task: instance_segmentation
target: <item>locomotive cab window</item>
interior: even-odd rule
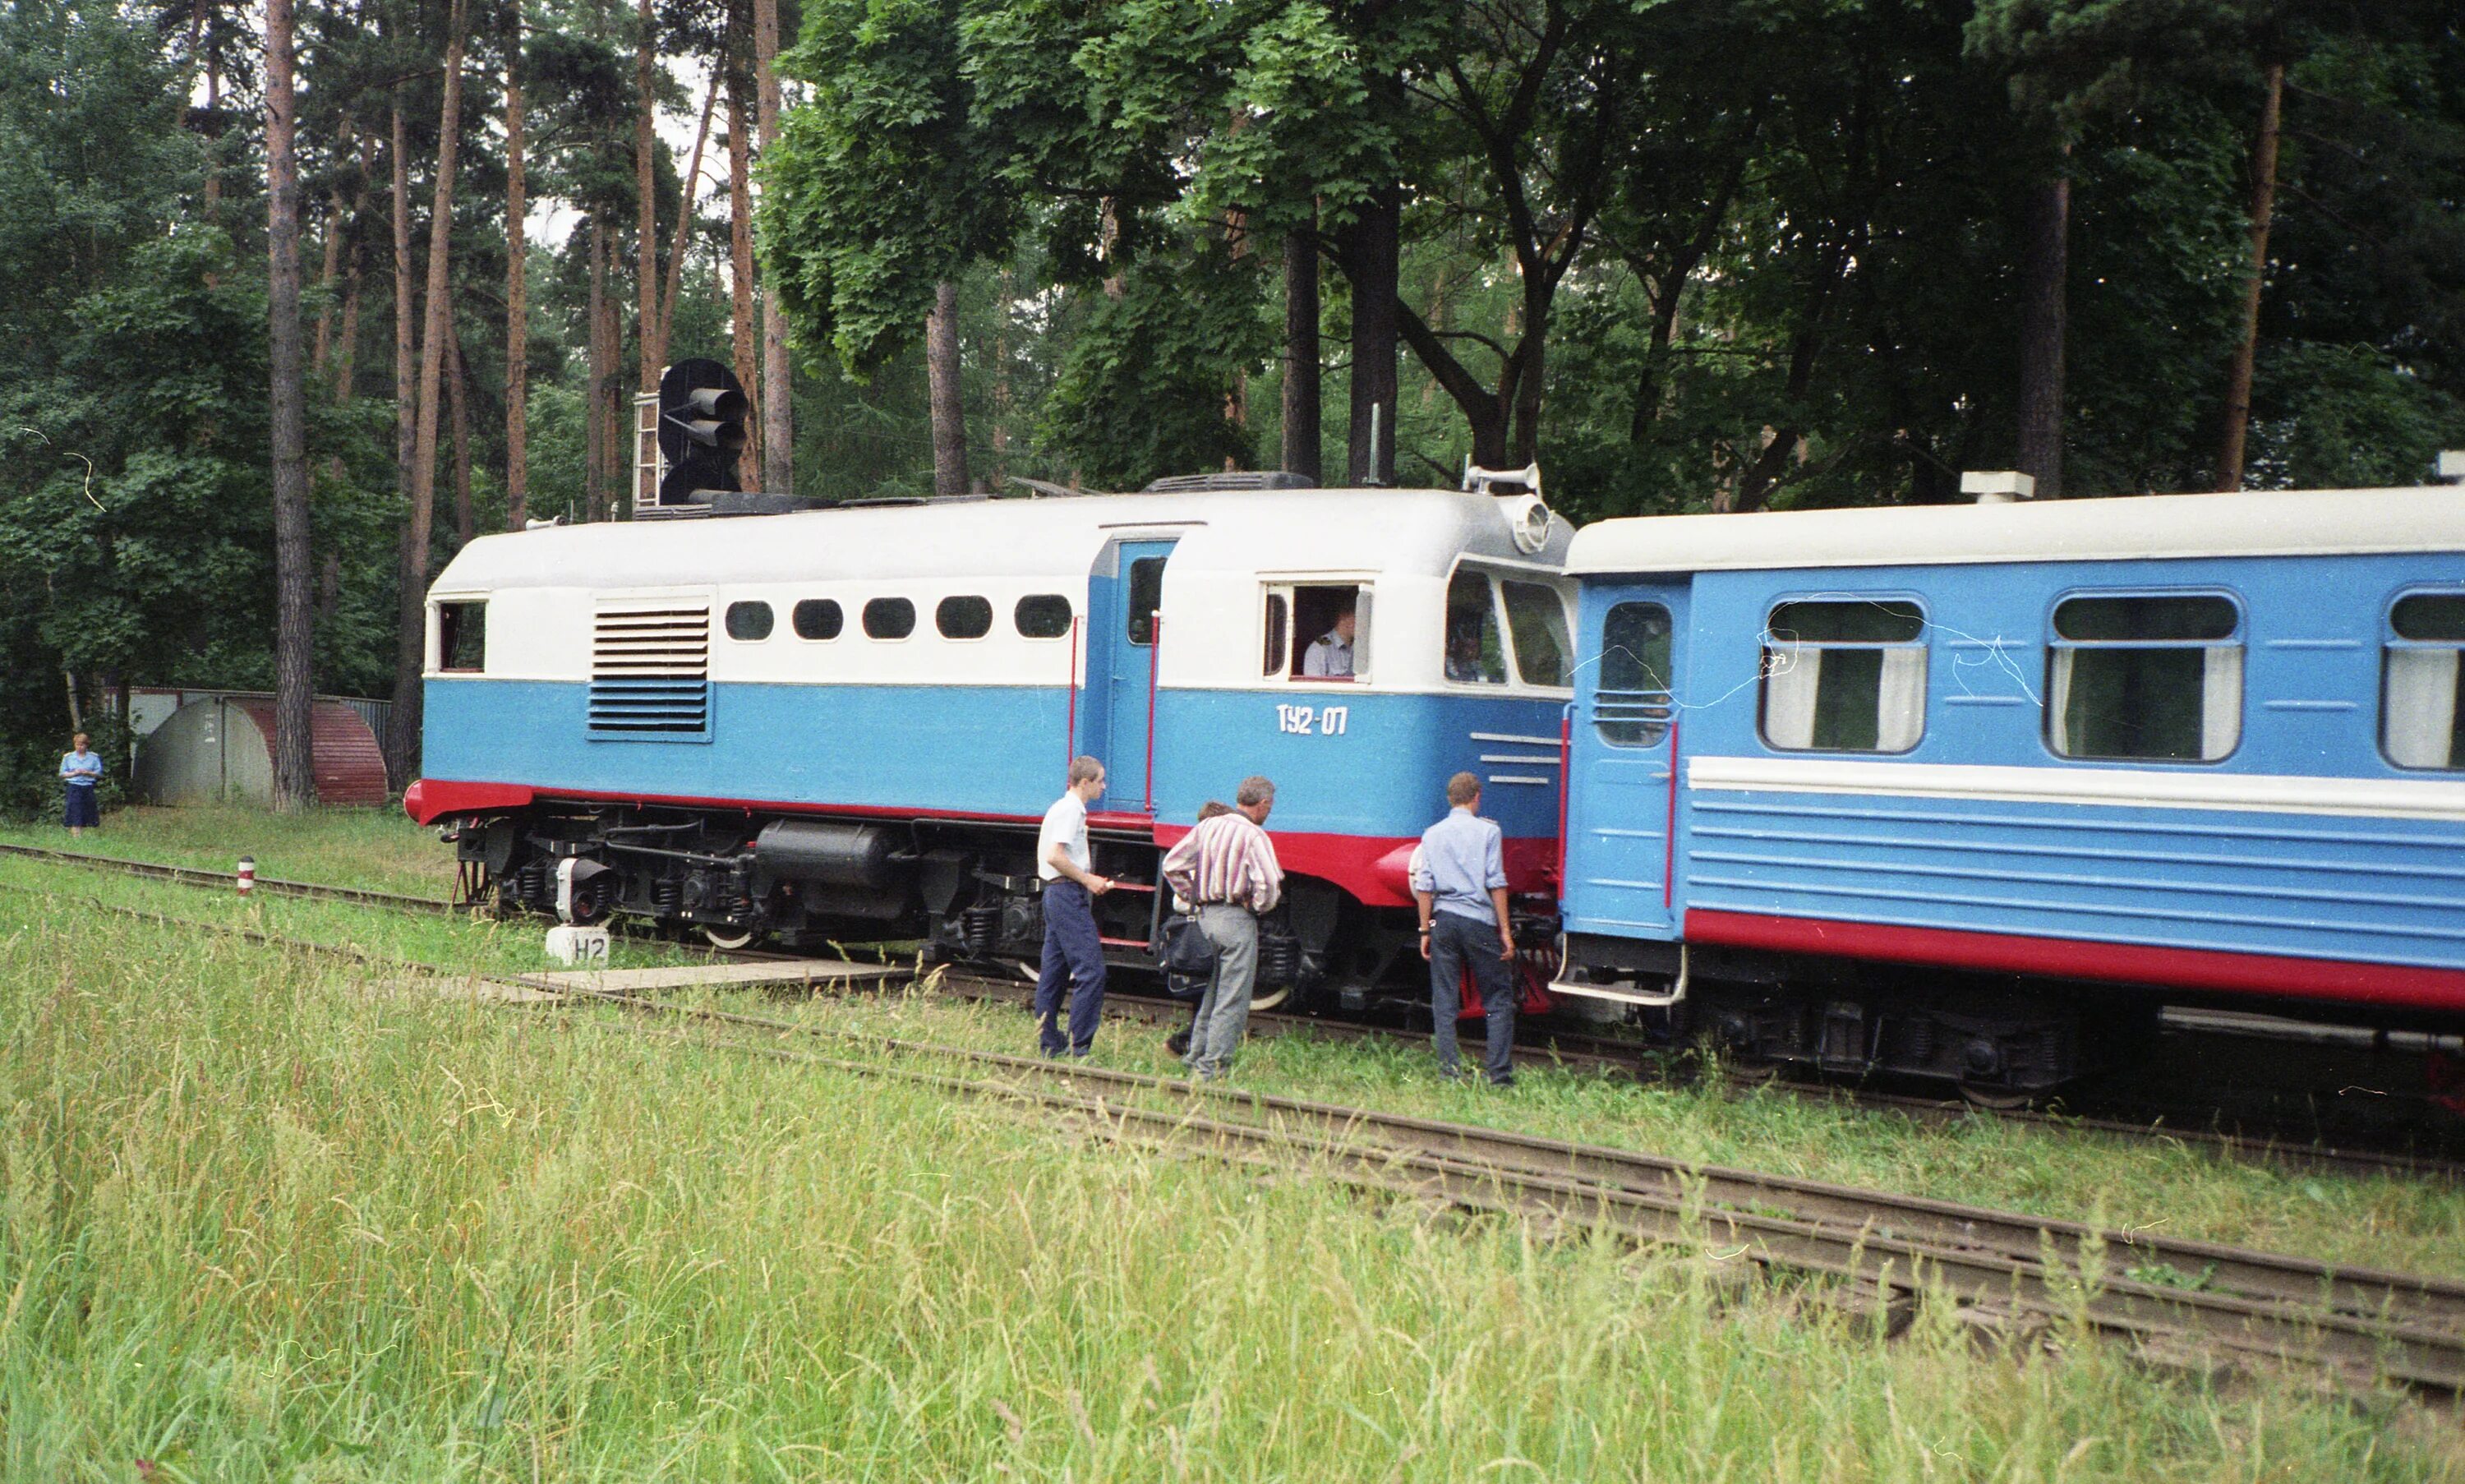
[[[451,673],[482,673],[485,668],[485,600],[460,600],[439,602],[436,606],[436,670]]]
[[[1523,685],[1564,687],[1569,684],[1572,650],[1564,603],[1556,589],[1542,583],[1506,579],[1500,585],[1518,674]]]
[[[2225,758],[2238,745],[2241,722],[2243,656],[2239,610],[2222,594],[2083,596],[2066,599],[2054,609],[2047,684],[2048,742],[2058,756],[2089,759],[2208,762]]]
[[[741,601],[729,604],[724,612],[724,630],[730,638],[741,641],[758,641],[766,639],[773,631],[774,619],[771,607],[767,602]]]
[[[867,636],[878,640],[903,640],[912,634],[916,622],[915,606],[909,599],[895,597],[879,597],[868,601],[862,611],[862,624]]]
[[[826,599],[805,599],[796,603],[791,611],[791,624],[794,631],[801,640],[825,641],[837,639],[843,630],[844,618],[841,607],[836,601]]]
[[[1134,646],[1144,647],[1153,645],[1156,616],[1161,605],[1161,587],[1166,559],[1163,555],[1137,558],[1129,564],[1126,573],[1124,610],[1125,638]]]
[[[941,599],[936,609],[937,631],[945,638],[960,640],[981,639],[990,631],[992,612],[988,600],[979,596],[953,596]]]
[[[1508,676],[1493,581],[1486,573],[1468,567],[1456,570],[1448,587],[1443,662],[1446,680],[1460,683],[1504,684]]]
[[[1270,589],[1268,675],[1312,684],[1355,682],[1367,679],[1370,666],[1370,587],[1366,584],[1280,584]],[[1277,625],[1285,630],[1277,644]]]
[[[1052,639],[1063,637],[1070,632],[1073,617],[1069,599],[1059,594],[1033,594],[1018,599],[1013,611],[1014,630],[1022,637],[1033,639]]]
[[[1290,599],[1286,591],[1271,590],[1265,594],[1262,675],[1268,677],[1279,677],[1285,674],[1289,654]]]
[[[2382,740],[2387,758],[2401,768],[2465,769],[2465,707],[2460,707],[2460,666],[2465,666],[2465,592],[2418,592],[2400,597],[2389,611],[2390,637],[2385,642]]]
[[[1762,736],[1776,750],[1905,752],[1915,747],[1923,733],[1927,663],[1923,613],[1914,602],[1889,599],[1783,602],[1771,609],[1762,637]]]
[[[1647,747],[1658,744],[1668,734],[1675,702],[1672,694],[1672,619],[1668,609],[1657,603],[1625,602],[1614,605],[1604,618],[1593,720],[1598,736],[1612,746]]]

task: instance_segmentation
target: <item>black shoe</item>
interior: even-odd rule
[[[1181,1030],[1170,1033],[1167,1037],[1166,1043],[1168,1052],[1177,1057],[1186,1057],[1189,1050],[1191,1038],[1189,1031]]]

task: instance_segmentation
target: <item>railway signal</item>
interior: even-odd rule
[[[714,493],[742,491],[737,458],[746,443],[747,400],[732,370],[720,361],[697,357],[669,365],[660,378],[655,436],[659,457],[665,471],[657,484],[655,504],[663,508],[706,504]]]

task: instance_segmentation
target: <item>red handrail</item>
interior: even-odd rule
[[[1068,764],[1076,759],[1076,710],[1079,685],[1077,664],[1082,615],[1073,615],[1069,648],[1068,716],[1065,738],[1065,776]]]
[[[1151,610],[1150,665],[1146,718],[1144,799],[1144,810],[1151,818],[1154,812],[1153,799],[1156,698],[1158,666],[1161,645],[1162,621],[1160,610]]]
[[[1571,730],[1571,706],[1562,711],[1561,729],[1560,777],[1558,781],[1557,853],[1555,884],[1561,897],[1565,896],[1566,887],[1566,876],[1569,809]]]
[[[1678,728],[1677,720],[1672,717],[1669,735],[1669,778],[1667,817],[1665,822],[1664,909],[1671,909],[1674,901],[1675,841],[1677,825],[1678,771]]]

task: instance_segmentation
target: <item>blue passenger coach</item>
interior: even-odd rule
[[[1578,532],[1568,563],[1581,587],[1562,909],[1567,942],[1560,991],[1667,1007],[1747,1055],[1953,1077],[1981,1090],[2044,1089],[2093,1064],[2102,1032],[2129,1026],[2162,1001],[2232,1000],[2314,1015],[2453,1028],[2465,1021],[2465,718],[2457,704],[2465,631],[2465,490],[2250,493],[1611,521]]]

